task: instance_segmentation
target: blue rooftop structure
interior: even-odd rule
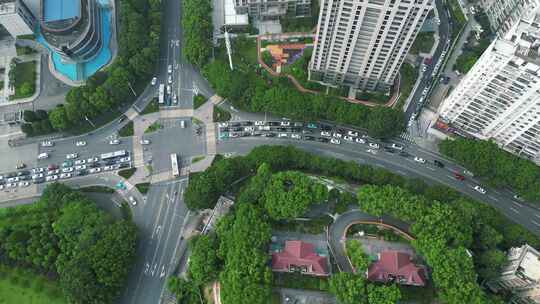
[[[70,19],[74,18],[79,17],[80,12],[80,8],[81,2],[78,0],[43,0],[43,22],[50,22]]]

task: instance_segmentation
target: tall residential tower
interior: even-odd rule
[[[522,17],[532,11],[540,5],[540,0],[482,0],[480,3],[488,18],[493,32],[502,38],[517,24]]]
[[[432,0],[322,0],[320,4],[320,12],[314,51],[309,67],[309,79],[326,85],[337,86],[345,85],[362,90],[388,90],[393,83],[405,58],[432,6]]]
[[[496,39],[488,48],[449,96],[441,105],[439,111],[441,120],[453,127],[465,132],[479,139],[492,139],[500,146],[508,151],[530,159],[540,164],[540,30],[539,17],[535,15],[531,20],[521,20],[512,32],[507,35],[508,39]]]

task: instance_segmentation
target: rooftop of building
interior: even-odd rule
[[[15,12],[16,10],[16,1],[12,0],[0,0],[0,15],[9,14],[11,14]]]
[[[272,268],[274,271],[287,270],[292,266],[302,267],[303,266],[311,266],[311,274],[320,275],[328,275],[328,269],[326,257],[318,254],[315,250],[315,246],[310,243],[297,240],[290,240],[285,242],[285,245],[282,249],[272,253]]]
[[[79,18],[81,15],[81,0],[42,0],[43,14],[43,22],[51,22],[64,20],[75,19]]]
[[[536,249],[526,244],[521,247],[517,248],[512,248],[509,254],[510,256],[514,254],[519,254],[519,262],[517,265],[518,270],[524,275],[530,279],[537,281],[540,281],[540,253]]]
[[[379,254],[379,260],[371,264],[368,269],[368,273],[367,277],[369,280],[383,282],[395,281],[400,284],[410,285],[425,286],[426,284],[426,277],[425,270],[422,266],[418,266],[413,263],[411,255],[407,253],[390,250],[384,251]]]
[[[74,43],[85,31],[92,19],[88,12],[89,7],[94,6],[98,9],[94,1],[96,0],[75,0],[80,4],[73,6],[68,5],[69,13],[57,13],[56,17],[52,12],[50,16],[55,18],[49,20],[45,19],[46,11],[49,9],[45,6],[64,5],[63,1],[69,2],[69,0],[42,0],[43,5],[42,10],[43,17],[41,20],[41,32],[48,43],[58,48],[64,45],[68,45]],[[72,12],[75,7],[80,13],[75,14]],[[72,16],[70,18],[64,19],[63,18],[68,16]],[[93,5],[89,2],[94,2]]]

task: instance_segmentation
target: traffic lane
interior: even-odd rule
[[[418,165],[409,159],[407,162],[402,159],[386,159],[387,154],[383,157],[367,153],[361,150],[352,150],[348,147],[340,145],[335,145],[288,140],[282,140],[254,138],[232,140],[218,144],[217,148],[219,153],[225,153],[238,152],[241,154],[247,154],[253,148],[260,145],[285,145],[292,144],[299,148],[308,152],[347,160],[352,160],[362,164],[367,164],[382,168],[407,177],[415,177],[424,179],[425,182],[429,184],[439,183],[450,187],[475,199],[486,202],[499,210],[503,214],[516,223],[521,225],[536,235],[540,236],[540,220],[540,216],[537,211],[525,205],[519,209],[510,201],[499,199],[489,194],[491,189],[488,189],[488,195],[483,195],[472,189],[476,184],[466,180],[465,182],[459,181],[453,178],[449,170],[439,169],[430,166]]]

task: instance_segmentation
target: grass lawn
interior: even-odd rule
[[[67,300],[63,296],[61,291],[54,281],[50,281],[44,277],[35,274],[29,271],[10,269],[2,266],[0,269],[0,304],[13,304],[17,303],[26,304],[67,304]]]
[[[421,287],[398,285],[400,289],[402,296],[402,302],[408,302],[420,304],[425,304],[438,303],[434,287],[430,284],[422,288]]]
[[[356,97],[357,99],[364,100],[376,103],[384,104],[390,100],[391,95],[385,95],[384,93],[376,92],[363,91],[361,92],[357,92]]]
[[[16,63],[10,72],[10,78],[15,88],[15,94],[9,97],[11,100],[25,98],[29,97],[33,95],[35,91],[36,75],[36,61],[29,61],[29,62]]]
[[[16,50],[17,56],[31,54],[36,52],[33,48],[24,46],[20,46],[16,45]]]
[[[120,137],[124,137],[133,136],[134,134],[134,125],[133,121],[129,121],[122,129],[120,129],[118,133]]]
[[[227,111],[220,108],[216,106],[214,106],[213,111],[213,121],[216,122],[225,122],[230,120],[231,119],[231,115],[230,112]]]
[[[207,100],[203,95],[198,94],[193,97],[193,105],[194,109],[196,109],[203,105]]]
[[[396,104],[396,107],[402,108],[406,100],[410,94],[415,83],[418,77],[418,70],[409,63],[404,63],[401,68],[400,71],[401,78],[400,89],[401,94]]]
[[[149,114],[152,113],[157,112],[159,111],[159,107],[157,99],[154,98],[144,109],[141,113],[141,115]]]
[[[140,184],[136,184],[135,186],[142,194],[146,194],[148,192],[150,185],[150,183],[138,183]]]
[[[158,130],[162,127],[160,123],[159,122],[155,122],[149,126],[144,132],[145,133],[150,133]]]
[[[87,186],[89,187],[80,188],[79,190],[83,192],[90,192],[107,193],[114,193],[115,191],[116,190],[103,186]]]
[[[118,172],[119,173],[117,174],[126,179],[128,179],[136,172],[136,168],[128,168],[130,169],[125,169]]]
[[[328,279],[324,277],[318,277],[302,275],[298,273],[273,273],[272,284],[273,286],[280,287],[298,289],[316,290],[323,291],[328,291]]]
[[[430,52],[432,47],[433,47],[435,41],[434,38],[434,33],[432,32],[422,32],[420,33],[419,33],[410,49],[410,53],[414,54],[418,54],[419,52],[428,53]]]
[[[465,17],[459,5],[458,0],[450,0],[446,2],[449,9],[451,17],[454,21],[454,25],[452,31],[452,39],[454,39],[457,35],[460,29],[465,25],[466,21]]]
[[[284,231],[289,231],[301,233],[312,234],[317,234],[322,233],[326,230],[323,230],[332,223],[332,218],[326,215],[320,216],[322,217],[312,219],[308,221],[298,221],[292,220],[272,221],[271,224],[272,229]]]
[[[283,74],[289,74],[295,77],[298,81],[304,88],[313,90],[318,91],[324,91],[325,87],[319,83],[308,81],[308,67],[312,54],[313,48],[306,48],[303,53],[302,56],[295,61],[291,64],[282,67]]]

